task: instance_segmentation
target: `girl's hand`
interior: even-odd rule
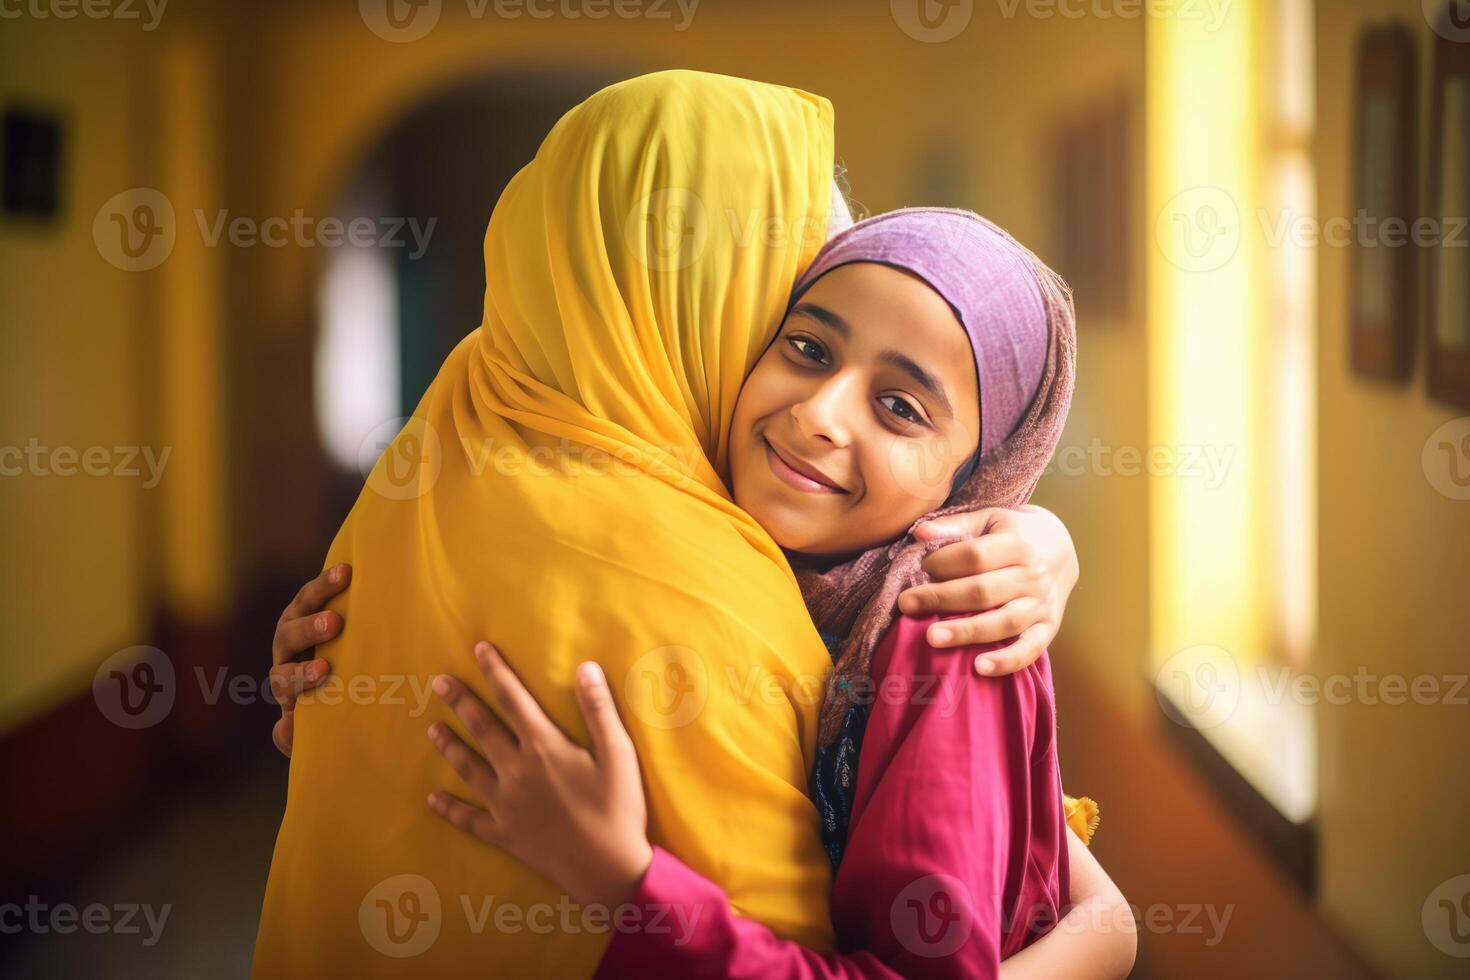
[[[340,563],[324,571],[304,586],[282,614],[275,629],[272,648],[272,667],[269,674],[270,689],[281,707],[282,716],[273,727],[272,738],[279,751],[290,758],[294,741],[294,709],[297,698],[304,692],[320,685],[330,672],[330,665],[323,657],[301,662],[300,657],[338,634],[343,626],[342,617],[334,611],[323,611],[326,602],[346,589],[351,579],[351,566]]]
[[[919,526],[914,533],[921,540],[966,536],[964,540],[937,549],[924,559],[922,567],[934,581],[908,589],[899,598],[900,611],[908,615],[973,612],[966,618],[942,620],[929,627],[927,639],[931,646],[941,648],[995,642],[1015,638],[1008,646],[976,656],[976,672],[992,676],[1012,673],[1032,664],[1057,635],[1069,596],[1080,575],[1076,551],[1065,525],[1053,513],[1027,504],[1018,510],[992,508],[935,519]]]
[[[433,689],[451,706],[480,749],[478,753],[441,722],[429,726],[430,739],[485,808],[473,806],[442,792],[432,792],[427,800],[436,813],[462,831],[503,849],[579,901],[611,908],[632,898],[653,856],[647,836],[647,811],[635,748],[619,718],[603,672],[596,663],[585,662],[578,667],[576,696],[592,738],[591,752],[571,740],[550,720],[494,647],[482,641],[475,649],[477,661],[491,688],[495,714],[462,682],[442,674],[433,681]]]

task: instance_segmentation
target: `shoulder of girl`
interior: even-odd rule
[[[935,622],[955,617],[931,614],[915,617],[900,615],[890,627],[875,654],[872,673],[876,676],[901,670],[908,673],[923,672],[942,676],[967,677],[980,684],[994,685],[1007,683],[1033,685],[1049,690],[1051,685],[1049,663],[1045,652],[1033,663],[1014,673],[992,677],[978,675],[973,666],[978,655],[1007,647],[1007,641],[938,648],[928,642],[928,630]]]

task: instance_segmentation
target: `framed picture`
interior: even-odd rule
[[[1429,216],[1438,223],[1439,235],[1433,247],[1427,250],[1424,299],[1428,357],[1428,389],[1431,397],[1470,410],[1470,227],[1470,101],[1470,44],[1451,40],[1459,36],[1448,22],[1436,34],[1433,61]],[[1451,17],[1452,2],[1439,15],[1447,20]]]
[[[60,113],[32,106],[8,105],[0,113],[0,217],[54,226],[61,215],[64,141],[63,125]]]
[[[1071,284],[1079,312],[1121,319],[1130,315],[1132,209],[1130,199],[1130,97],[1123,91],[1088,106],[1064,120],[1053,135],[1052,200],[1056,205],[1057,271]]]
[[[1351,353],[1353,369],[1365,377],[1403,382],[1410,375],[1416,318],[1415,248],[1409,240],[1409,229],[1416,211],[1414,196],[1417,181],[1415,95],[1417,81],[1412,34],[1400,24],[1367,31],[1360,42],[1357,64],[1353,153],[1354,165],[1354,217],[1361,220],[1351,246]]]

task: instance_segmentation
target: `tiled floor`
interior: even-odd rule
[[[164,814],[76,881],[52,894],[35,896],[46,906],[18,936],[5,936],[7,949],[0,956],[0,978],[100,977],[147,980],[248,977],[259,908],[284,799],[286,768],[283,760],[263,759],[259,768],[242,772],[236,780],[222,780],[162,810]],[[116,929],[59,933],[50,927],[50,916],[71,906],[100,921],[101,911],[84,912],[93,903],[105,906]],[[161,928],[150,925],[145,905]],[[45,932],[33,928],[38,919]]]
[[[1131,720],[1099,697],[1080,669],[1055,670],[1064,783],[1099,800],[1103,817],[1094,851],[1131,903],[1142,912],[1134,980],[1224,980],[1373,979],[1376,975],[1323,923],[1314,906],[1232,818],[1188,758],[1146,721]],[[1086,652],[1070,649],[1059,654],[1056,663],[1077,663]]]

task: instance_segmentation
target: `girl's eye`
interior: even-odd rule
[[[921,413],[905,399],[895,395],[880,396],[879,401],[887,406],[892,413],[905,422],[912,423],[924,424],[924,419]]]
[[[826,352],[821,344],[809,338],[801,336],[787,337],[788,344],[804,358],[825,364]]]

